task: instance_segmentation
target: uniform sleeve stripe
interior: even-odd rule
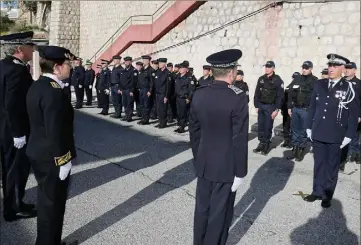
[[[71,154],[70,150],[69,152],[68,152],[64,155],[60,157],[56,157],[54,158],[56,166],[60,166],[64,165],[70,161],[72,157]]]

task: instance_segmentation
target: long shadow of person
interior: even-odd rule
[[[235,245],[238,243],[247,232],[260,214],[272,196],[283,190],[294,168],[294,164],[293,162],[283,158],[273,157],[264,163],[256,172],[247,191],[236,205],[234,209],[234,214],[239,220],[233,224],[229,234],[228,244]]]
[[[105,230],[109,227],[140,209],[173,190],[188,184],[195,179],[193,171],[193,160],[190,160],[166,172],[163,177],[156,181],[133,196],[129,199],[103,214],[103,215],[93,220],[84,226],[75,231],[63,240],[68,241],[77,239],[81,243],[89,239],[99,233]]]
[[[296,245],[315,245],[313,244],[322,245],[359,245],[358,236],[349,230],[348,230],[345,217],[342,210],[342,205],[340,201],[334,198],[331,208],[325,209],[322,210],[318,217],[309,219],[307,223],[293,230],[290,236],[291,244]]]

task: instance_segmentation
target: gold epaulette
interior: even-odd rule
[[[70,150],[69,152],[64,155],[60,157],[56,157],[54,158],[56,166],[60,166],[64,165],[70,161],[72,157],[71,154]]]
[[[61,86],[56,82],[50,82],[51,86],[54,88],[61,88]]]

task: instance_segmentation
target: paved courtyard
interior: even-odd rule
[[[78,239],[83,245],[192,245],[193,212],[195,201],[195,180],[188,133],[183,135],[173,133],[175,126],[161,130],[154,128],[155,124],[144,126],[137,125],[136,121],[129,123],[96,114],[101,110],[96,108],[85,108],[76,112],[75,122],[78,159],[73,165],[71,185],[65,218],[63,236],[65,240]],[[237,194],[234,218],[228,245],[287,245],[291,244],[320,245],[359,245],[360,235],[360,167],[353,163],[346,166],[345,174],[339,174],[339,180],[332,208],[322,209],[319,202],[307,203],[302,200],[302,194],[309,194],[312,189],[313,160],[312,155],[307,154],[303,162],[293,162],[285,158],[290,152],[280,147],[281,139],[276,137],[272,143],[275,148],[266,156],[257,155],[252,152],[258,142],[255,134],[250,134],[249,145],[249,173]],[[36,235],[36,219],[24,220],[12,223],[5,223],[1,216],[1,245],[21,245],[34,244]],[[32,175],[28,183],[26,197],[27,202],[36,203],[36,181]],[[256,117],[250,117],[250,125],[256,122]],[[282,123],[277,120],[276,125]]]

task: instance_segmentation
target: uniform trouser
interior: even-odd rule
[[[143,88],[139,90],[140,94],[140,107],[142,120],[145,122],[149,122],[150,106],[150,101],[151,97],[148,97],[147,92],[148,94],[149,90],[148,88]]]
[[[67,197],[67,192],[69,183],[70,175],[64,180],[60,180],[59,175],[60,167],[55,166],[54,161],[37,161],[31,160],[31,162],[34,172],[35,177],[38,183],[37,192],[37,204],[38,208],[37,223],[37,234],[36,245],[59,245],[61,241],[63,222]]]
[[[185,98],[182,98],[177,96],[176,100],[177,110],[177,121],[178,126],[184,129],[186,125],[187,122],[188,108]]]
[[[100,90],[99,93],[100,102],[100,106],[103,110],[101,111],[105,112],[108,112],[109,108],[109,95],[106,94],[104,90]]]
[[[291,125],[292,131],[292,143],[294,146],[305,147],[307,146],[307,141],[306,126],[305,128],[307,116],[308,115],[307,108],[293,108],[292,111],[292,121]]]
[[[156,98],[156,94],[152,94],[150,100],[150,116],[153,120],[154,119],[158,118],[157,107]]]
[[[70,102],[71,102],[71,90],[70,85],[66,87],[65,86],[63,90],[67,97]]]
[[[167,120],[167,107],[168,103],[164,103],[165,94],[158,94],[157,92],[156,96],[157,114],[158,114],[159,122],[160,126],[166,126]]]
[[[30,171],[30,163],[26,154],[26,145],[20,149],[16,149],[13,145],[13,140],[4,140],[0,142],[0,157],[2,168],[2,174],[3,202],[3,206],[4,216],[10,216],[20,211],[21,211],[21,206],[23,202],[23,198],[25,194],[25,189],[28,178]]]
[[[288,113],[287,109],[281,112],[283,117],[283,125],[282,123],[283,128],[283,132],[284,140],[290,142],[291,140],[291,118]]]
[[[167,113],[168,121],[172,121],[178,117],[176,108],[177,108],[176,96],[171,96],[171,98],[169,98],[168,102],[168,106]]]
[[[84,87],[80,88],[79,89],[79,85],[75,86],[74,87],[74,88],[76,96],[76,106],[81,106],[83,105],[84,95]]]
[[[360,152],[360,132],[357,132],[356,135],[351,141],[349,145],[349,149],[348,151],[349,155],[351,153],[355,153],[359,154]]]
[[[258,109],[258,140],[262,143],[270,143],[271,138],[272,136],[272,132],[274,120],[271,118],[271,114],[273,113],[275,109],[275,105],[273,104],[260,104]]]
[[[87,85],[85,88],[86,97],[87,99],[87,103],[85,104],[90,105],[92,104],[92,96],[93,98],[92,93],[92,88],[88,87],[92,85]]]
[[[123,102],[125,113],[125,118],[127,119],[131,119],[134,107],[134,93],[133,96],[130,96],[131,91],[129,90],[123,90],[122,93]]]
[[[141,113],[140,98],[140,93],[139,89],[136,89],[134,93],[134,99],[136,107],[136,112],[137,116],[141,117]]]
[[[318,141],[313,138],[314,171],[313,186],[313,190],[312,194],[321,197],[325,199],[331,200],[333,196],[336,186],[338,178],[338,173],[341,161],[341,153],[340,144],[332,143],[326,143]]]
[[[121,117],[122,107],[122,94],[118,94],[118,89],[120,88],[116,85],[112,85],[111,90],[111,95],[112,101],[114,108],[115,112],[115,116]]]
[[[196,192],[196,201],[194,219],[194,238],[193,245],[225,245],[228,237],[228,232],[232,222],[234,205],[236,192],[231,192],[232,183],[212,182],[198,177]]]

